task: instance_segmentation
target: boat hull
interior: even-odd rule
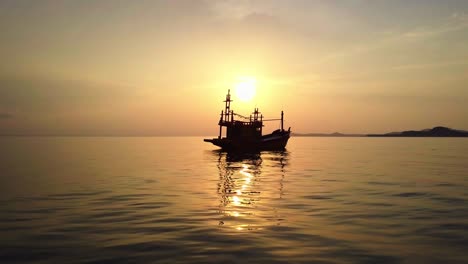
[[[290,137],[290,131],[282,131],[280,132],[274,133],[267,135],[262,136],[260,139],[254,140],[239,139],[237,140],[222,138],[204,139],[205,142],[209,142],[223,149],[223,150],[232,151],[258,150],[284,150]]]

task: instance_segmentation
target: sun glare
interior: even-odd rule
[[[237,97],[242,101],[246,102],[251,100],[254,96],[256,91],[256,80],[253,78],[240,78],[235,85],[236,93]]]

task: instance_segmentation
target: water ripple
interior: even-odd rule
[[[26,143],[22,141],[1,143],[16,152],[0,157],[3,165],[13,163],[26,169],[7,171],[2,180],[7,187],[0,195],[0,260],[7,263],[280,263],[467,263],[466,250],[468,243],[467,174],[468,144],[464,141],[426,139],[422,140],[348,138],[344,139],[310,138],[293,138],[285,152],[263,152],[244,155],[208,150],[199,138],[38,138]],[[31,154],[36,148],[27,147],[32,141],[48,150],[48,155]],[[20,161],[26,157],[30,161],[26,167]]]

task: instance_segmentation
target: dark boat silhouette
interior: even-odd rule
[[[290,128],[287,130],[283,130],[284,114],[282,110],[281,114],[281,119],[264,119],[260,112],[255,107],[253,114],[247,117],[234,113],[230,108],[230,104],[232,101],[230,97],[230,90],[228,90],[225,101],[225,110],[221,112],[219,123],[219,134],[218,138],[204,139],[205,142],[209,142],[220,147],[224,150],[232,151],[271,150],[284,150],[290,136]],[[281,120],[281,128],[270,133],[272,134],[262,135],[263,125],[263,121],[274,121],[277,120]],[[223,131],[223,127],[226,127],[226,136],[222,138]],[[234,120],[235,116],[244,119],[242,120]]]

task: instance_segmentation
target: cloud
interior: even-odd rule
[[[453,16],[446,22],[434,27],[420,29],[407,32],[402,34],[402,37],[411,38],[426,38],[433,37],[441,35],[452,32],[464,30],[468,28],[468,19],[466,19],[466,15],[458,15],[454,17]]]
[[[1,113],[0,114],[0,119],[9,119],[13,117],[13,115],[9,113],[5,112]]]
[[[441,61],[430,63],[420,63],[410,64],[400,65],[392,67],[392,69],[397,70],[421,70],[433,68],[437,68],[455,66],[463,66],[468,65],[468,61],[466,60],[454,60],[452,61]]]
[[[22,76],[24,77],[0,77],[0,107],[4,109],[14,109],[30,111],[40,111],[44,110],[51,111],[56,111],[78,107],[88,107],[99,104],[108,103],[117,103],[137,97],[141,96],[140,90],[121,85],[97,83],[88,81],[76,80],[50,79],[50,78]]]
[[[248,23],[259,24],[273,24],[278,22],[278,18],[272,15],[264,13],[255,12],[247,14],[243,18],[243,20]]]

